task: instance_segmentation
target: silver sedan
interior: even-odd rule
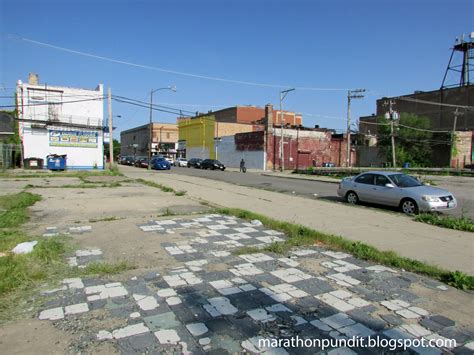
[[[455,198],[450,192],[446,190],[425,185],[413,177],[402,173],[381,171],[369,171],[350,178],[344,178],[340,183],[337,193],[349,203],[356,204],[360,201],[377,204],[398,207],[406,214],[416,214],[423,211],[440,211],[457,208],[457,202]]]

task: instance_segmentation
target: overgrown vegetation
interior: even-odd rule
[[[347,252],[360,259],[425,275],[439,280],[460,289],[474,289],[474,277],[470,276],[458,271],[451,272],[423,262],[399,256],[394,251],[381,251],[376,248],[366,244],[349,240],[342,237],[319,232],[304,226],[275,220],[271,218],[248,211],[240,209],[226,208],[217,208],[216,213],[231,215],[248,220],[258,219],[267,227],[284,233],[289,237],[283,242],[275,242],[266,247],[265,250],[280,254],[286,254],[294,247],[312,245],[322,245],[330,249]],[[260,249],[253,250],[247,248],[242,253],[256,252]],[[239,253],[238,249],[235,253]]]
[[[125,219],[124,217],[120,217],[110,216],[111,217],[106,217],[95,219],[89,219],[89,223],[106,222],[110,221],[114,221],[118,220]],[[82,222],[78,221],[74,223],[80,223]]]
[[[12,228],[17,227],[22,224],[26,222],[28,218],[27,208],[37,202],[41,200],[41,196],[27,192],[22,192],[17,194],[0,196],[0,228]]]
[[[457,230],[470,232],[474,232],[474,220],[464,215],[460,217],[452,216],[441,215],[429,213],[423,213],[418,215],[413,218],[417,221],[446,228]]]
[[[136,179],[137,182],[148,186],[158,188],[162,190],[164,192],[172,192],[176,194],[180,192],[176,192],[173,188],[157,183],[147,180],[139,178],[140,179]]]
[[[398,121],[394,122],[395,147],[398,166],[402,163],[408,163],[412,166],[424,167],[431,166],[432,145],[433,133],[429,131],[431,127],[431,123],[429,118],[407,113],[401,113]],[[392,160],[391,141],[391,135],[390,120],[384,117],[378,117],[379,142],[378,143],[384,150],[387,162]]]
[[[176,191],[175,194],[177,196],[184,196],[186,193],[186,191],[182,190],[178,190],[180,191]]]
[[[121,273],[129,270],[136,269],[136,266],[126,261],[120,261],[113,263],[101,262],[97,262],[88,264],[85,268],[80,271],[80,275],[84,276],[87,275],[112,275]]]

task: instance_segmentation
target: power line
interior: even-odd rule
[[[201,79],[238,84],[281,89],[295,86],[290,85],[283,85],[263,83],[249,81],[228,79],[219,77],[196,74],[178,71],[157,67],[129,62],[92,54],[46,43],[14,35],[8,34],[7,37],[12,39],[16,39],[27,42],[46,47],[66,52],[80,55],[92,58],[135,67],[152,70]],[[347,88],[328,88],[308,87],[295,87],[297,90],[321,91],[347,91]]]
[[[150,104],[151,103],[135,99],[125,97],[116,95],[112,95],[113,99],[117,98],[122,100],[126,100],[141,104],[146,105],[149,109]],[[166,109],[175,110],[183,112],[187,112],[193,114],[196,112],[192,111],[179,109],[162,105],[156,104],[152,104],[153,107],[162,107]]]
[[[18,106],[24,107],[46,106],[51,105],[58,105],[74,103],[90,101],[97,101],[105,99],[103,98],[105,97],[101,97],[99,98],[89,99],[75,100],[71,101],[51,102],[42,103],[34,104],[22,104]],[[18,105],[2,105],[0,108],[16,108],[17,106]]]

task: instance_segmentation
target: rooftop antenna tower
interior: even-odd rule
[[[467,40],[466,41],[464,33],[461,38],[456,38],[455,44],[452,50],[452,53],[442,83],[441,89],[456,87],[468,86],[473,84],[474,76],[472,75],[474,72],[474,32],[471,32]],[[456,78],[452,81],[447,77]]]

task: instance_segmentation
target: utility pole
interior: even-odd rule
[[[109,166],[111,170],[112,168],[114,163],[113,150],[113,129],[112,110],[112,106],[111,89],[109,86],[108,91],[108,116],[109,136]]]
[[[398,112],[394,111],[393,108],[393,104],[394,104],[393,100],[389,100],[388,104],[387,102],[384,104],[389,106],[389,111],[385,114],[385,118],[390,120],[391,134],[392,159],[392,167],[395,168],[396,166],[396,157],[395,146],[394,125],[394,121],[399,119],[399,117]]]
[[[284,116],[282,108],[282,103],[288,93],[295,90],[295,88],[291,88],[293,89],[284,90],[280,92],[280,123],[281,127],[280,138],[280,171],[283,172],[284,170]]]
[[[153,130],[152,125],[153,107],[152,109],[153,103],[153,96],[154,90],[152,90],[150,94],[150,106],[149,125],[149,142],[148,156],[148,162],[147,169],[150,170],[151,170],[151,160],[152,152],[151,154],[152,148],[152,136]]]
[[[459,115],[460,116],[464,114],[464,113],[461,112],[460,113],[458,108],[457,107],[453,114],[454,116],[453,128],[452,130],[451,137],[451,141],[450,158],[449,167],[451,167],[452,161],[454,157],[453,156],[453,151],[455,147],[455,142],[457,121]]]
[[[151,163],[150,165],[151,160],[152,144],[152,138],[153,130],[152,126],[153,126],[152,122],[153,114],[153,96],[154,92],[161,90],[170,90],[174,92],[176,92],[176,86],[167,86],[169,87],[160,88],[152,90],[151,89],[150,96],[150,108],[149,129],[149,136],[148,163],[148,170],[152,169],[151,168]],[[161,129],[160,131],[160,145],[161,143]]]
[[[363,89],[356,89],[354,90],[349,90],[348,93],[347,98],[348,102],[347,109],[347,146],[346,167],[350,167],[351,165],[351,137],[350,120],[351,122],[350,111],[351,99],[357,99],[364,98],[364,94],[363,93],[367,90]]]

